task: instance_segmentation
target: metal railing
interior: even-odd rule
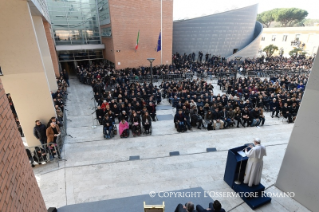
[[[64,109],[63,114],[63,122],[60,118],[56,119],[62,122],[63,126],[60,127],[60,133],[57,137],[55,142],[53,142],[46,144],[42,144],[25,148],[31,164],[35,165],[34,161],[35,162],[39,164],[42,164],[52,162],[58,162],[64,160],[63,158],[62,160],[62,152],[65,140],[65,138],[67,135],[67,120],[66,109]],[[37,154],[38,149],[40,152]]]
[[[29,160],[32,165],[43,164],[45,164],[51,162],[58,162],[64,160],[63,158],[62,160],[62,147],[63,149],[62,135],[59,135],[56,140],[56,142],[52,142],[47,144],[43,144],[35,146],[27,147],[26,150]]]

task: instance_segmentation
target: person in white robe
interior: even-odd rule
[[[247,162],[245,173],[244,182],[246,184],[250,187],[254,185],[259,185],[259,184],[261,180],[263,165],[263,156],[266,156],[266,149],[264,146],[260,145],[261,141],[260,139],[256,138],[254,141],[255,147],[254,147],[250,145],[251,148],[248,152],[245,148],[245,153],[248,158],[249,158]]]

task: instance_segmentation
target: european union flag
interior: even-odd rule
[[[159,35],[157,47],[157,52],[160,51],[161,51],[161,33],[160,31]]]

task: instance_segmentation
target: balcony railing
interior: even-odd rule
[[[294,40],[292,41],[291,42],[291,46],[295,47],[302,48],[305,46],[305,43],[303,43],[299,40]]]

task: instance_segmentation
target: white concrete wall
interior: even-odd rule
[[[45,124],[51,117],[56,115],[47,78],[46,71],[39,44],[39,40],[37,37],[29,6],[27,1],[13,0],[8,1],[0,1],[0,6],[1,10],[0,17],[0,63],[3,74],[1,78],[5,91],[11,94],[16,111],[26,138],[27,144],[30,146],[41,144],[33,135],[33,128],[37,119],[41,120]]]
[[[295,192],[295,200],[296,200],[309,209],[313,211],[318,211],[319,207],[319,165],[318,161],[319,145],[319,113],[318,109],[319,95],[319,50],[317,56],[317,57],[314,63],[310,77],[303,99],[301,106],[299,110],[284,158],[281,167],[277,180],[276,185],[279,189],[285,192]]]
[[[46,36],[42,18],[41,16],[32,16],[33,21],[37,39],[38,41],[38,45],[39,45],[42,58],[45,69],[45,71],[49,85],[50,89],[51,90],[49,91],[56,92],[58,88],[57,85],[56,78],[53,65],[51,56]]]

